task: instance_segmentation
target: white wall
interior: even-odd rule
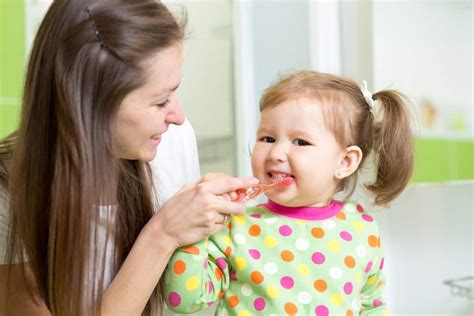
[[[373,30],[374,86],[376,90],[391,87],[401,90],[418,102],[427,99],[437,108],[438,113],[433,129],[439,132],[452,132],[455,118],[464,120],[465,129],[461,136],[473,137],[473,83],[472,79],[473,37],[473,2],[466,0],[456,1],[374,1],[373,8]]]
[[[446,280],[474,276],[474,236],[473,232],[474,224],[473,209],[474,181],[456,183],[415,185],[408,188],[393,204],[390,210],[384,210],[375,215],[379,223],[386,256],[385,266],[387,281],[386,298],[393,315],[471,315],[474,311],[474,300],[453,296],[448,286],[442,283]]]

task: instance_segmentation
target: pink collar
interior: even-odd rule
[[[269,199],[266,204],[261,204],[266,208],[275,213],[288,217],[307,220],[323,220],[328,219],[336,215],[343,207],[343,203],[334,199],[329,205],[322,207],[288,207],[277,203]]]

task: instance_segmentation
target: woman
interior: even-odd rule
[[[6,225],[0,226],[3,234],[9,236],[7,261],[0,263],[0,313],[16,315],[154,315],[162,307],[159,280],[173,251],[177,248],[197,241],[222,228],[229,214],[242,213],[244,207],[223,197],[239,188],[254,185],[255,179],[203,179],[185,186],[154,213],[152,176],[148,162],[154,159],[161,140],[170,125],[182,125],[185,120],[176,95],[181,79],[183,29],[163,4],[150,0],[62,0],[52,4],[40,27],[32,49],[26,77],[20,127],[16,135],[5,140],[1,146],[1,191],[5,205],[0,212]],[[176,172],[182,172],[177,165]]]

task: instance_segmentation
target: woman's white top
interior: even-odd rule
[[[187,119],[184,124],[179,126],[174,125],[170,125],[168,131],[162,135],[162,139],[157,152],[157,156],[151,164],[156,196],[155,202],[158,207],[163,204],[186,183],[199,179],[200,173],[196,140],[194,130]],[[0,264],[6,264],[6,259],[7,242],[9,231],[8,222],[9,224],[8,207],[7,209],[8,200],[6,192],[0,188]],[[106,266],[110,266],[113,243],[109,243],[107,249],[105,249],[106,257]],[[101,216],[108,218],[112,218],[108,212],[113,209],[109,207],[103,207],[101,210]],[[106,268],[106,275],[107,283],[111,282],[110,268]],[[105,231],[104,227],[99,227],[99,234],[105,241]],[[98,243],[103,247],[105,243]],[[94,280],[94,275],[90,277]]]

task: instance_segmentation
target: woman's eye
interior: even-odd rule
[[[167,100],[161,103],[156,104],[156,106],[160,107],[164,107],[169,103],[169,99],[167,99]]]
[[[296,139],[293,141],[293,145],[294,144],[298,146],[306,146],[311,145],[310,143],[302,139]]]
[[[275,139],[271,137],[267,136],[264,136],[260,138],[260,141],[270,143],[274,143],[275,141]]]

